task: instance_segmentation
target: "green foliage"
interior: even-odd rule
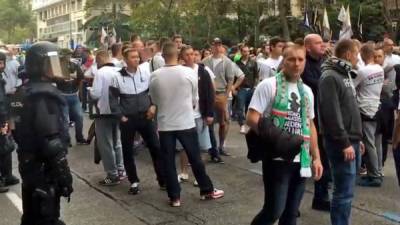
[[[35,23],[30,9],[25,6],[28,5],[26,0],[0,0],[0,30],[5,31],[0,33],[0,38],[6,43],[20,43],[26,39],[33,38],[35,33]]]

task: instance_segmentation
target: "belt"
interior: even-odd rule
[[[226,91],[215,91],[217,95],[218,94],[226,94]]]

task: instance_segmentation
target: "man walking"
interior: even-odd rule
[[[245,45],[240,48],[241,56],[240,60],[236,64],[243,72],[245,76],[243,81],[237,90],[233,89],[232,92],[237,94],[237,110],[238,122],[240,126],[240,133],[244,134],[248,131],[245,125],[245,114],[247,114],[248,107],[250,103],[255,87],[258,82],[259,78],[259,70],[256,61],[250,58],[250,50],[248,46]]]
[[[224,196],[224,191],[215,189],[210,179],[205,170],[205,168],[200,156],[199,144],[197,134],[195,127],[195,121],[193,111],[196,101],[198,86],[195,72],[190,68],[178,65],[178,49],[174,43],[166,43],[163,48],[163,56],[167,65],[152,73],[150,84],[150,95],[158,110],[157,117],[161,148],[166,175],[168,196],[172,207],[179,207],[181,203],[180,200],[180,188],[176,171],[175,163],[176,139],[178,139],[185,149],[195,177],[200,187],[200,195],[201,199],[216,199]]]
[[[348,225],[351,212],[351,205],[354,194],[354,189],[357,170],[357,166],[360,156],[359,148],[362,135],[360,112],[356,100],[356,92],[352,82],[351,71],[353,67],[357,65],[358,57],[358,48],[352,40],[345,39],[337,43],[334,53],[335,57],[329,59],[322,65],[322,76],[319,85],[319,95],[320,129],[324,138],[324,144],[330,164],[334,186],[334,189],[331,204],[331,219],[332,225]]]

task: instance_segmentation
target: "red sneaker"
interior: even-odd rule
[[[200,199],[203,200],[207,200],[218,199],[224,197],[224,191],[222,190],[214,189],[214,191],[210,192],[211,193],[201,195]]]

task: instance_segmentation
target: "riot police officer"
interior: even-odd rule
[[[73,191],[72,184],[72,178],[66,157],[68,145],[67,121],[62,111],[66,105],[65,101],[57,89],[51,84],[55,79],[59,79],[63,76],[58,53],[59,49],[55,44],[48,42],[37,42],[27,52],[26,57],[25,68],[29,81],[23,86],[19,88],[11,100],[11,110],[16,119],[15,139],[19,146],[18,151],[19,168],[22,180],[22,191],[23,213],[20,225],[61,225],[65,223],[59,220],[60,214],[60,197],[69,197]]]

